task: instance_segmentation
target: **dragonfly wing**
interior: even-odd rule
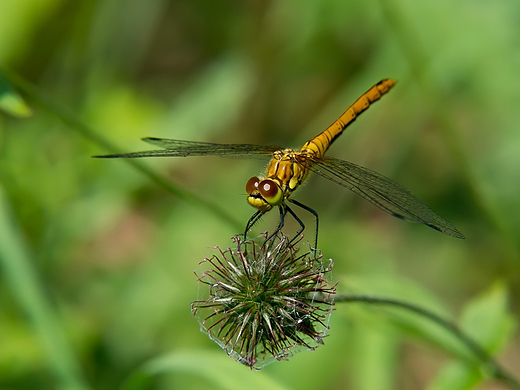
[[[449,222],[434,212],[408,190],[392,180],[372,170],[346,161],[328,157],[324,157],[308,167],[310,170],[336,183],[346,187],[383,210],[399,218],[413,222],[419,222],[450,236],[463,239],[464,235],[460,232]]]
[[[200,156],[255,157],[265,155],[272,155],[273,152],[282,148],[276,146],[247,144],[224,144],[188,141],[149,137],[142,139],[146,142],[162,148],[158,150],[98,156],[93,157],[110,158],[128,158],[151,157],[177,157]]]

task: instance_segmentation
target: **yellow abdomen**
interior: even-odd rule
[[[383,79],[366,92],[340,116],[337,120],[321,133],[309,141],[302,147],[301,151],[313,154],[318,157],[322,157],[335,139],[343,132],[346,127],[350,124],[373,103],[380,99],[385,94],[397,83],[391,79]]]

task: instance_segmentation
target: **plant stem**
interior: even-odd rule
[[[35,103],[58,118],[64,123],[69,126],[85,138],[98,145],[110,153],[121,153],[121,151],[109,141],[82,121],[74,114],[64,107],[52,101],[42,93],[33,85],[15,73],[2,67],[0,71],[6,80],[7,80],[17,89],[22,92]],[[134,159],[124,159],[125,162],[129,164],[134,168],[147,176],[154,182],[175,196],[195,206],[201,206],[222,220],[226,222],[234,229],[240,231],[245,227],[241,223],[219,205],[202,198],[195,194],[177,185],[166,180],[142,163]]]
[[[334,299],[335,303],[355,302],[360,303],[364,303],[393,306],[408,310],[420,315],[431,320],[451,333],[470,349],[473,354],[484,364],[488,366],[491,372],[491,376],[496,379],[508,384],[515,389],[520,389],[520,382],[504,370],[494,358],[488,354],[487,351],[450,321],[424,308],[411,303],[395,299],[389,298],[361,295],[351,294],[339,294]]]

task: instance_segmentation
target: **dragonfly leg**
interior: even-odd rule
[[[290,211],[291,215],[293,215],[292,211],[284,204],[282,204],[277,207],[279,207],[280,217],[280,221],[278,226],[274,232],[270,235],[268,237],[265,241],[264,245],[269,241],[279,232],[280,232],[284,225],[285,217],[287,213],[288,209]]]
[[[255,212],[248,221],[245,228],[243,241],[245,242],[247,238],[247,234],[258,221],[265,213],[265,212],[259,210]]]
[[[298,223],[300,226],[300,228],[295,235],[291,240],[289,244],[291,243],[298,238],[299,235],[304,231],[305,227],[303,221],[293,212],[294,211],[287,206],[286,205],[287,210],[293,217]]]
[[[318,232],[319,220],[317,212],[309,207],[293,199],[289,199],[287,200],[296,205],[312,214],[315,218],[315,236],[314,247],[313,249],[316,255],[318,240]],[[300,224],[301,227],[302,225],[302,230],[298,232],[298,236],[303,230],[304,226],[302,221],[289,209],[290,212],[293,216]]]

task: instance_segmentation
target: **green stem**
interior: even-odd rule
[[[96,144],[110,153],[122,153],[119,149],[89,126],[80,120],[71,112],[66,108],[52,101],[42,93],[33,85],[15,73],[4,68],[0,70],[3,76],[16,88],[21,91],[35,103],[54,115],[81,135]],[[219,205],[202,198],[191,192],[184,189],[177,185],[167,181],[139,161],[134,159],[123,160],[137,170],[149,177],[153,182],[162,187],[175,196],[195,206],[201,206],[216,216],[230,225],[236,231],[242,231],[244,225],[236,219]]]
[[[431,320],[451,333],[470,349],[478,360],[489,367],[492,377],[510,385],[513,389],[520,389],[520,382],[508,373],[490,355],[481,346],[462,331],[454,324],[448,320],[428,310],[414,304],[396,299],[370,296],[350,294],[340,294],[335,297],[335,303],[355,302],[360,303],[364,303],[393,306],[405,309],[413,312]]]

